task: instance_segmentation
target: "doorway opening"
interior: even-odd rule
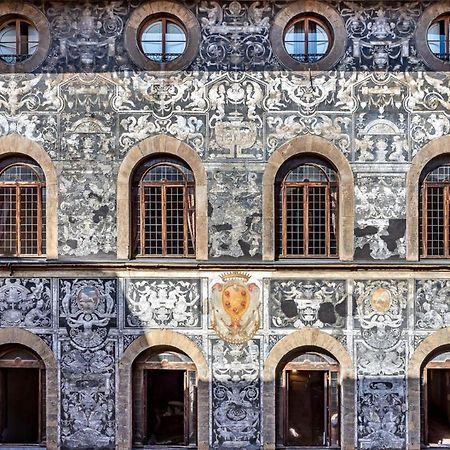
[[[32,351],[22,346],[7,345],[0,348],[0,444],[44,444],[45,438],[45,367],[43,361]]]
[[[134,447],[185,446],[196,445],[196,372],[194,364],[187,355],[170,351],[159,353],[146,352],[137,359],[133,366],[133,443]]]
[[[429,362],[425,366],[422,377],[422,398],[423,434],[424,444],[429,447],[450,448],[450,352],[445,352],[436,356]]]
[[[293,448],[311,447],[332,448],[339,447],[340,426],[339,407],[339,366],[336,360],[330,356],[315,352],[305,352],[285,364],[278,377],[278,394],[277,398],[278,424],[277,436],[278,448],[288,447]]]

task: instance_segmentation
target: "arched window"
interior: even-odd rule
[[[447,349],[435,354],[424,367],[422,373],[422,391],[421,395],[422,399],[422,422],[421,426],[422,432],[422,443],[427,447],[440,447],[441,445],[450,443],[450,351]]]
[[[440,161],[432,161],[425,169],[421,180],[420,219],[421,223],[420,234],[421,256],[433,258],[448,258],[450,254],[449,234],[450,218],[450,164],[436,165]]]
[[[186,446],[195,445],[197,440],[196,429],[196,392],[197,378],[195,365],[189,357],[183,353],[168,350],[160,352],[150,349],[137,358],[133,365],[133,446],[159,445],[170,446]]]
[[[193,174],[189,167],[182,160],[161,158],[162,159],[152,159],[141,165],[134,175],[133,191],[134,211],[134,256],[166,256],[183,257],[195,256],[195,182]]]
[[[0,347],[0,444],[42,444],[45,440],[45,366],[43,362],[35,353],[23,346],[10,344]]]
[[[45,179],[42,169],[30,158],[6,159],[0,163],[0,254],[6,256],[39,256],[45,254],[45,212],[46,196]]]
[[[311,158],[295,158],[286,162],[277,174],[278,204],[278,248],[280,257],[338,257],[337,244],[338,226],[337,213],[338,185],[336,172],[329,164],[319,159]]]
[[[277,445],[288,447],[339,447],[340,426],[339,383],[339,364],[334,358],[327,354],[312,352],[303,352],[283,364],[278,372],[277,405]]]

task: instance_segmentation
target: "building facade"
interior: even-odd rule
[[[177,448],[220,449],[330,448],[353,449],[417,449],[430,444],[450,446],[450,273],[449,269],[450,149],[449,2],[245,1],[94,0],[70,1],[0,1],[0,436],[0,447],[21,448],[32,444],[53,449]]]

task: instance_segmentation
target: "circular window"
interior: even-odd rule
[[[299,71],[306,70],[328,70],[338,63],[345,51],[347,40],[347,34],[342,16],[330,5],[320,2],[309,2],[297,1],[286,6],[276,15],[270,33],[270,40],[274,54],[277,58],[286,68]]]
[[[331,32],[328,26],[320,20],[309,16],[300,16],[293,21],[287,28],[284,38],[285,49],[290,56],[297,61],[303,63],[315,63],[324,57],[328,52],[331,41]]]
[[[29,21],[22,17],[18,16],[7,19],[0,24],[0,57],[3,62],[10,64],[15,64],[29,59],[37,50],[39,43],[39,33],[35,26]]]
[[[440,59],[445,61],[449,61],[449,37],[450,15],[444,15],[437,18],[431,25],[428,30],[427,35],[427,39],[428,45],[431,51],[434,55]]]
[[[45,59],[48,53],[50,45],[50,33],[48,21],[42,12],[32,5],[20,2],[0,2],[0,71],[7,72],[30,72],[37,68]]]
[[[170,70],[180,70],[186,68],[197,56],[200,39],[200,26],[195,15],[181,4],[166,0],[161,0],[157,2],[148,2],[143,4],[132,13],[125,27],[125,47],[132,61],[142,69],[151,71]]]
[[[437,71],[448,71],[450,68],[450,7],[450,0],[441,0],[426,8],[418,20],[415,35],[416,46],[418,55],[421,57],[429,69]]]
[[[182,25],[174,19],[169,17],[160,17],[149,21],[143,26],[140,35],[140,43],[141,49],[147,58],[155,62],[164,63],[172,61],[181,56],[184,52],[186,48],[186,34]]]

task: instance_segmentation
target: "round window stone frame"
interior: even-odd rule
[[[274,54],[281,64],[287,68],[296,71],[304,71],[308,70],[317,71],[328,70],[338,62],[344,54],[347,44],[347,34],[344,21],[338,12],[331,6],[327,4],[315,1],[308,0],[304,1],[299,0],[285,7],[275,16],[270,33],[270,40]],[[288,26],[297,16],[308,14],[319,17],[323,23],[329,26],[331,37],[330,46],[325,56],[316,62],[312,63],[302,63],[295,60],[287,51],[284,44],[284,36]]]
[[[5,62],[0,59],[0,73],[32,72],[42,64],[47,57],[50,47],[50,27],[47,18],[41,11],[31,4],[9,1],[4,3],[0,3],[0,22],[8,18],[16,16],[22,17],[32,23],[38,32],[39,36],[39,42],[36,51],[27,59],[21,62],[10,64]]]
[[[124,41],[125,47],[131,59],[136,65],[142,69],[150,71],[159,71],[164,70],[168,71],[181,70],[185,68],[191,64],[197,55],[200,43],[200,25],[195,15],[189,10],[180,4],[167,0],[157,0],[159,1],[147,2],[142,5],[132,13],[125,26]],[[186,36],[186,47],[184,53],[175,59],[166,63],[159,63],[148,58],[142,51],[138,41],[141,28],[152,16],[161,16],[166,15],[175,17],[183,26]]]
[[[431,50],[428,44],[427,36],[429,28],[433,22],[435,20],[440,16],[450,11],[450,0],[448,0],[428,6],[418,20],[415,35],[416,48],[419,55],[430,69],[434,71],[450,71],[450,61],[444,61],[438,58]]]

